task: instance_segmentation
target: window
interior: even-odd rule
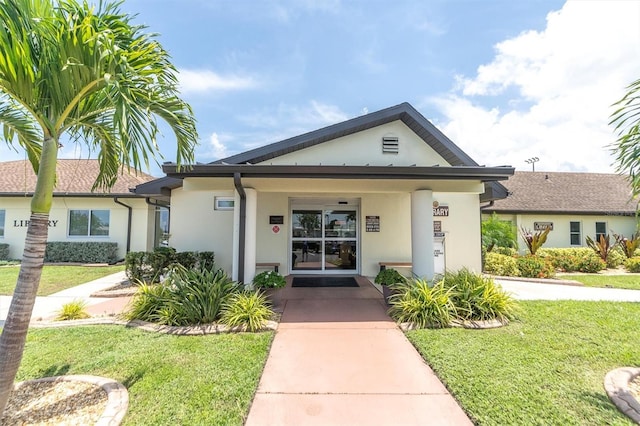
[[[606,237],[607,232],[606,227],[606,222],[596,222],[595,224],[596,236],[595,240],[598,241],[600,240],[600,236]]]
[[[155,226],[154,247],[169,247],[169,222],[170,212],[168,208],[159,206],[155,210]]]
[[[109,231],[110,214],[109,210],[70,210],[69,217],[69,236],[109,236]]]
[[[214,208],[216,210],[233,210],[234,208],[234,198],[232,197],[215,197],[215,201]]]
[[[577,246],[581,245],[581,223],[579,222],[570,222],[570,243],[572,246],[575,245]]]
[[[5,221],[5,210],[0,210],[0,237],[4,237]]]

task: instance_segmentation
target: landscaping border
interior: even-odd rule
[[[609,398],[616,406],[617,408],[635,422],[640,424],[640,403],[629,390],[629,383],[633,381],[636,377],[640,376],[640,368],[624,367],[610,371],[605,377],[604,382],[604,387]]]
[[[14,390],[22,386],[30,383],[53,382],[69,381],[72,382],[83,382],[95,385],[104,390],[107,394],[107,404],[104,411],[97,422],[95,426],[115,426],[120,425],[128,410],[129,398],[127,388],[115,380],[103,377],[88,375],[66,375],[62,376],[53,376],[19,382],[14,385]]]

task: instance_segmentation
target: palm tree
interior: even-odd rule
[[[20,363],[42,269],[48,231],[47,223],[56,179],[56,164],[61,135],[86,144],[90,152],[96,152],[101,167],[93,188],[109,189],[124,167],[140,169],[143,164],[148,168],[150,158],[161,156],[156,141],[158,117],[168,123],[177,140],[176,162],[192,162],[197,135],[191,107],[178,97],[176,73],[168,55],[152,34],[143,33],[144,27],[131,24],[132,17],[119,11],[120,2],[100,3],[98,7],[70,0],[0,0],[0,126],[7,144],[15,149],[24,149],[37,175],[37,185],[31,201],[31,214],[19,276],[7,319],[0,337],[0,414],[4,411]]]
[[[640,79],[637,79],[627,87],[627,92],[624,97],[614,104],[616,110],[612,113],[610,124],[615,125],[615,131],[619,137],[615,143],[611,145],[611,150],[615,155],[616,170],[620,173],[628,174],[632,188],[634,197],[640,195]]]

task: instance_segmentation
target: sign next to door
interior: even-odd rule
[[[449,215],[449,206],[441,205],[438,206],[433,208],[433,216],[436,217],[448,217]]]
[[[553,222],[534,222],[534,231],[545,231],[543,230],[550,229],[548,230],[553,231]]]

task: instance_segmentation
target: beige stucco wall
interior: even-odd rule
[[[128,209],[115,203],[112,198],[95,197],[54,197],[50,214],[50,223],[48,241],[83,241],[116,242],[118,246],[118,257],[123,259],[126,253]],[[27,229],[26,224],[30,215],[30,198],[22,197],[2,197],[0,201],[0,210],[5,210],[5,234],[0,241],[10,245],[10,258],[21,258]],[[144,199],[120,198],[119,201],[132,207],[132,224],[131,251],[142,251],[152,249],[154,224],[153,207],[146,204]],[[69,210],[78,209],[110,210],[109,236],[68,236],[68,226]]]
[[[607,233],[610,234],[613,242],[613,233],[620,234],[630,237],[637,229],[637,218],[627,216],[587,215],[552,215],[500,214],[499,217],[504,220],[509,220],[516,226],[519,231],[521,227],[532,230],[534,229],[534,222],[553,222],[553,229],[549,234],[546,242],[543,247],[552,248],[558,248],[575,247],[570,244],[570,222],[577,221],[581,223],[581,246],[586,246],[586,235],[595,238],[596,222],[605,222],[607,225]],[[526,246],[521,237],[518,237],[519,250],[522,252],[526,251]],[[490,217],[483,213],[483,219]]]
[[[214,210],[214,204],[215,196],[234,197],[234,191],[221,191],[203,190],[185,191],[183,187],[172,191],[171,200],[171,206],[170,245],[180,251],[194,250],[199,251],[214,251],[216,265],[231,273],[232,267],[233,221],[233,211],[227,210]]]
[[[358,200],[360,249],[358,256],[361,274],[372,277],[377,274],[379,261],[411,261],[411,201],[410,192],[363,193],[339,192],[329,193],[317,192],[257,192],[256,234],[256,262],[279,262],[282,274],[290,273],[290,217],[292,199],[299,203],[310,199],[310,203],[335,202],[340,199]],[[215,196],[233,196],[233,191],[207,191],[203,190],[185,191],[183,187],[172,192],[171,246],[179,250],[214,250],[217,265],[232,273],[233,212],[213,210]],[[434,192],[434,200],[449,207],[449,216],[433,218],[442,222],[442,230],[445,234],[446,266],[450,270],[465,267],[476,271],[480,271],[480,228],[479,199],[477,194]],[[365,232],[365,219],[367,215],[380,217],[380,232]],[[268,216],[284,216],[284,222],[277,233],[273,232]],[[201,184],[190,187],[203,188]]]
[[[287,154],[264,162],[266,164],[290,165],[294,164],[303,165],[343,165],[358,165],[385,166],[391,164],[398,166],[407,166],[415,164],[419,166],[432,166],[437,164],[441,166],[450,166],[447,162],[401,121],[396,121],[360,132]],[[399,138],[399,150],[398,154],[382,153],[382,140],[383,136],[394,136]]]

